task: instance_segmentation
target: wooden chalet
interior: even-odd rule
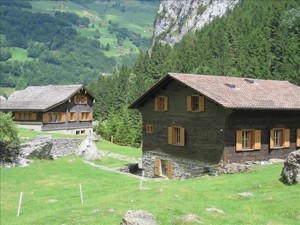
[[[18,126],[27,128],[38,131],[55,131],[71,133],[75,134],[92,133],[93,129],[92,127],[93,113],[92,107],[94,102],[94,98],[88,90],[82,85],[57,85],[59,86],[50,85],[48,86],[30,86],[23,90],[14,92],[6,101],[1,101],[0,107],[0,111],[7,112],[12,112],[14,119]]]
[[[300,87],[286,81],[254,79],[233,77],[204,75],[170,73],[161,80],[133,103],[130,108],[139,110],[143,118],[143,167],[146,175],[151,177],[163,175],[175,178],[213,174],[220,162],[231,162],[262,161],[274,158],[284,159],[291,152],[300,147]]]

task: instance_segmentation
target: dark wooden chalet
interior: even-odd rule
[[[130,108],[139,110],[143,118],[143,167],[147,176],[164,175],[178,178],[213,173],[220,162],[232,162],[261,161],[276,158],[284,159],[290,152],[300,147],[300,87],[286,81],[266,80],[219,76],[184,74],[170,73],[161,80],[132,104]]]
[[[14,92],[8,99],[7,101],[1,101],[0,111],[8,112],[8,111],[12,112],[14,119],[18,126],[19,126],[39,131],[56,131],[76,134],[91,133],[92,131],[93,112],[92,107],[95,99],[83,85],[61,85],[55,86],[50,85],[48,86],[30,86],[23,90]]]

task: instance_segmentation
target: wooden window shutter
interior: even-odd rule
[[[168,127],[168,144],[173,144],[173,128],[172,127]]]
[[[243,131],[239,130],[237,131],[236,132],[236,151],[241,151],[242,149],[242,132]]]
[[[155,111],[158,111],[158,97],[155,97]]]
[[[187,96],[187,111],[190,112],[192,111],[191,102],[191,96]]]
[[[299,147],[300,147],[300,129],[297,129],[297,135],[296,146]]]
[[[83,119],[83,114],[85,113],[81,112],[80,115],[80,121],[84,120]]]
[[[155,159],[154,162],[154,175],[159,176],[160,174],[160,159]]]
[[[80,102],[83,104],[87,104],[87,96],[83,96],[82,99],[84,101]]]
[[[164,99],[164,111],[168,111],[168,97],[165,96]]]
[[[89,120],[93,120],[93,113],[91,112],[89,112]]]
[[[64,113],[60,113],[60,122],[65,122],[66,120],[66,114]]]
[[[79,96],[74,96],[74,102],[77,104],[79,102],[79,98],[78,100]]]
[[[290,146],[290,129],[284,129],[284,147],[289,148]]]
[[[199,110],[200,112],[204,112],[205,106],[204,107],[205,101],[204,100],[204,96],[199,96]]]
[[[15,120],[19,120],[20,118],[20,113],[19,112],[15,112],[14,116]]]
[[[42,118],[43,116],[43,123],[47,122],[48,115],[46,114],[48,113],[43,113]]]
[[[32,115],[32,120],[36,121],[37,119],[37,113],[33,112]]]
[[[273,149],[274,147],[274,129],[271,129],[270,132],[270,149]]]
[[[183,147],[185,144],[185,128],[180,128],[180,143]]]
[[[167,166],[167,176],[168,178],[172,178],[173,176],[173,169],[172,162],[170,161],[168,161]]]
[[[255,139],[254,148],[256,150],[260,150],[261,148],[261,130],[255,130],[254,133],[254,141]]]
[[[71,121],[72,119],[72,115],[71,117],[72,113],[70,111],[69,113],[68,111],[67,116],[68,121]]]

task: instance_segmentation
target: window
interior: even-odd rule
[[[300,147],[300,129],[297,129],[297,134],[296,138],[297,136],[296,145],[298,147]]]
[[[77,121],[77,113],[75,112],[69,112],[68,115],[68,121]]]
[[[204,110],[204,96],[196,95],[190,95],[192,96],[187,96],[187,111],[190,112],[203,112]]]
[[[240,130],[236,131],[236,151],[243,151],[256,150],[260,150],[261,146],[261,130],[249,129],[242,129],[244,130]]]
[[[37,120],[37,113],[33,112],[15,112],[14,115],[15,120],[22,121],[33,121]]]
[[[172,178],[173,176],[173,169],[172,162],[167,160],[161,160],[157,158],[157,159],[154,160],[154,175],[159,176],[167,176],[168,178]]]
[[[148,125],[147,123],[146,128],[146,133],[153,133],[153,125]]]
[[[274,128],[276,129],[271,129],[270,134],[270,149],[283,148],[288,148],[290,145],[290,131],[289,129],[279,128]]]
[[[77,95],[74,97],[74,100],[75,104],[87,104],[87,96]]]
[[[176,145],[180,146],[184,146],[185,144],[185,129],[181,127],[169,127],[168,130],[168,144]]]
[[[92,114],[92,112],[81,112],[80,115],[80,120],[83,121],[89,121],[93,119]]]
[[[65,113],[59,112],[46,112],[48,113],[43,113],[43,122],[46,123],[61,123],[65,122],[66,118]]]
[[[159,96],[155,97],[155,111],[168,111],[168,97],[164,96]]]

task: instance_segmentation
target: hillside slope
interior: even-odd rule
[[[74,83],[81,83],[88,84],[100,74],[112,72],[114,68],[124,63],[128,65],[132,65],[140,49],[145,49],[150,45],[152,34],[154,16],[158,5],[158,1],[142,1],[138,0],[128,1],[123,0],[113,1],[77,0],[67,1],[1,1],[1,27],[0,34],[1,48],[0,67],[3,77],[0,82],[1,87],[14,87],[21,89],[29,85],[65,84]]]
[[[240,0],[224,0],[220,1],[202,0],[175,0],[171,1],[167,0],[162,0],[159,7],[156,18],[155,22],[154,35],[154,40],[158,39],[160,41],[168,44],[173,45],[180,42],[185,35],[190,31],[195,31],[200,29],[206,24],[212,21],[214,18],[223,16],[227,11],[232,9],[238,2]]]

